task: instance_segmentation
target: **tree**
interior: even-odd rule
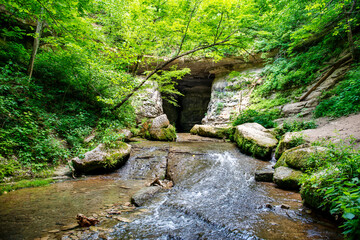
[[[117,109],[123,104],[137,91],[143,86],[146,81],[159,71],[163,69],[170,63],[179,58],[200,53],[208,57],[218,59],[222,57],[221,51],[227,51],[240,42],[243,47],[252,41],[246,33],[254,21],[255,3],[251,0],[244,1],[232,0],[217,0],[213,1],[207,0],[171,0],[167,1],[161,0],[113,0],[109,5],[104,4],[98,5],[99,11],[105,13],[99,15],[104,29],[109,35],[109,39],[113,40],[112,44],[117,47],[118,59],[131,65],[137,65],[145,61],[149,62],[149,55],[155,60],[155,64],[149,64],[154,67],[139,84],[117,104],[113,109]],[[160,59],[165,59],[162,63]]]

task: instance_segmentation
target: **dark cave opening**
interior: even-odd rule
[[[205,116],[210,99],[211,95],[211,89],[212,83],[215,77],[214,74],[205,73],[200,75],[195,75],[185,76],[183,79],[178,81],[177,89],[184,95],[177,98],[179,107],[176,107],[165,101],[163,103],[163,108],[164,112],[168,117],[169,121],[175,126],[178,132],[189,132],[192,127],[196,124],[201,124],[201,121]]]

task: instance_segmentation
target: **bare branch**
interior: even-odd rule
[[[149,79],[156,73],[166,67],[167,65],[176,60],[187,55],[194,53],[198,51],[210,48],[215,46],[222,45],[230,40],[230,37],[236,32],[234,32],[229,35],[223,40],[222,41],[207,45],[198,47],[176,56],[166,61],[162,64],[158,66],[151,72],[141,81],[139,85],[134,88],[131,93],[130,93],[120,102],[112,109],[115,110],[121,107],[125,102],[129,100],[131,96],[141,88],[147,81]]]
[[[218,40],[222,33],[222,30],[219,35],[219,30],[222,22],[223,20],[223,11],[221,14],[221,17],[217,27],[216,32],[214,39],[214,43]]]
[[[196,4],[195,3],[194,7],[191,12],[190,15],[189,19],[186,26],[185,32],[181,41],[178,51],[176,55],[179,55],[182,49],[183,44],[187,35],[188,29],[194,13],[195,13],[196,9],[201,2],[200,1],[198,5]]]

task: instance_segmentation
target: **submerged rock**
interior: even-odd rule
[[[271,182],[273,181],[274,169],[266,168],[258,170],[255,173],[255,180],[261,182]]]
[[[142,206],[149,200],[159,191],[161,190],[161,186],[152,186],[141,189],[132,196],[131,201],[136,207]]]
[[[274,135],[268,132],[269,131],[258,123],[246,123],[236,127],[234,138],[240,150],[255,157],[265,160],[271,160],[271,155],[272,151],[276,146],[278,142]]]
[[[190,131],[191,134],[194,134],[206,137],[223,138],[227,138],[229,135],[229,131],[233,128],[231,127],[218,127],[207,125],[200,125],[196,124]]]
[[[273,180],[280,188],[289,190],[293,189],[298,190],[300,186],[299,183],[300,178],[303,172],[295,170],[291,168],[281,166],[275,169]]]
[[[121,142],[116,142],[116,148],[107,148],[104,144],[100,144],[93,150],[86,153],[85,154],[84,158],[80,159],[79,157],[72,159],[72,163],[74,168],[76,172],[81,173],[94,173],[112,170],[117,168],[124,164],[128,158],[131,150],[131,146],[125,143]]]

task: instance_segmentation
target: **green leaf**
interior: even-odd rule
[[[350,220],[354,218],[356,216],[352,213],[348,212],[344,214],[343,213],[343,218]]]

